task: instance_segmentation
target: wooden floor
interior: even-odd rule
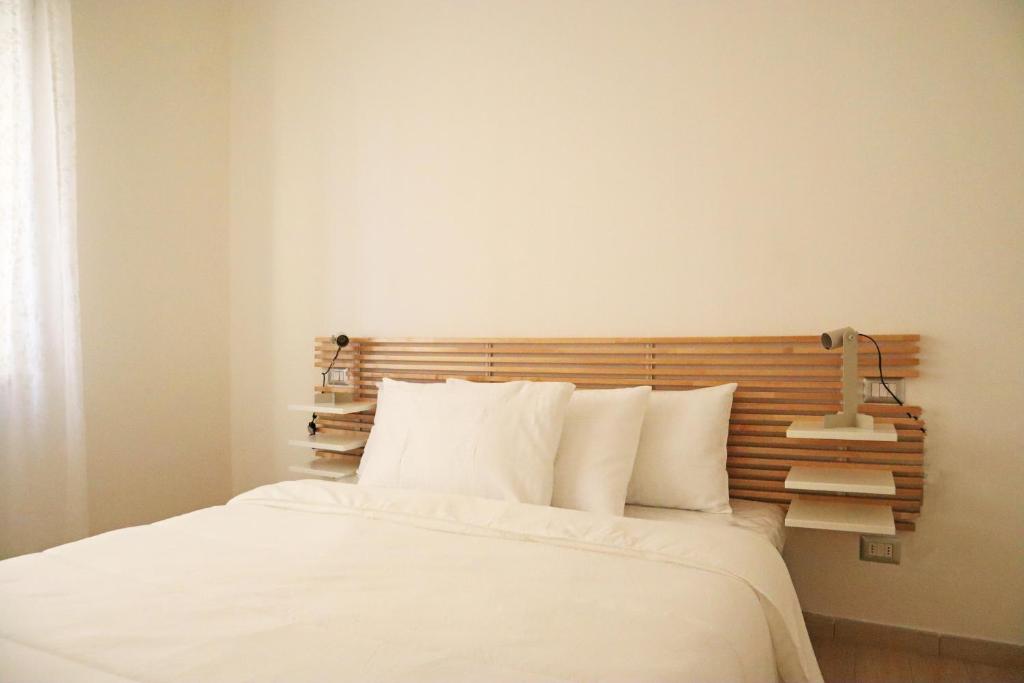
[[[1024,683],[1024,669],[1013,669],[925,654],[899,649],[887,649],[879,646],[843,643],[830,640],[813,642],[825,683]]]

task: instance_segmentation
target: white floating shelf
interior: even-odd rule
[[[294,465],[289,467],[290,472],[311,477],[317,477],[335,480],[350,479],[354,480],[358,467],[358,463],[319,458],[302,465]]]
[[[824,491],[881,495],[896,495],[895,482],[890,470],[793,466],[790,470],[785,482],[785,488],[791,490]]]
[[[895,535],[895,524],[891,506],[860,503],[838,502],[826,502],[796,498],[791,501],[785,521],[786,527],[793,527],[828,530],[886,535]]]
[[[819,419],[795,421],[787,428],[786,434],[787,438],[806,439],[846,440],[873,441],[883,441],[894,442],[899,439],[893,424],[885,423],[876,423],[872,428],[858,427],[824,427],[823,420]]]
[[[333,452],[347,452],[364,446],[368,439],[368,433],[356,432],[341,432],[328,434],[320,433],[314,436],[308,436],[301,439],[289,440],[289,445]]]
[[[349,414],[363,412],[371,409],[376,406],[376,401],[353,401],[348,402],[329,404],[292,404],[288,406],[289,410],[298,412],[337,415]]]

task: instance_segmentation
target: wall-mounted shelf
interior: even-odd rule
[[[895,535],[895,526],[893,512],[890,506],[863,503],[831,502],[795,498],[791,501],[785,521],[786,527],[793,527],[863,533],[886,535]]]
[[[819,491],[881,495],[895,495],[896,491],[894,478],[889,470],[797,466],[792,466],[785,481],[785,488],[790,490]]]
[[[325,415],[342,415],[363,412],[371,409],[376,406],[376,401],[352,401],[332,404],[292,404],[288,406],[288,410],[306,413],[313,413]]]
[[[334,480],[354,480],[357,473],[358,466],[357,462],[350,462],[318,458],[305,464],[289,466],[289,471],[293,473],[311,477],[316,477]]]
[[[347,452],[364,446],[368,439],[368,433],[362,432],[339,432],[330,434],[320,433],[314,436],[309,436],[299,439],[289,440],[289,445],[327,451],[340,452]]]
[[[794,421],[787,429],[786,434],[787,438],[802,439],[876,441],[894,442],[898,440],[898,436],[894,426],[887,423],[877,423],[870,427],[835,427],[825,428],[822,419]]]

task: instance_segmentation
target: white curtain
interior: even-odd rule
[[[82,536],[87,532],[85,465],[78,289],[74,141],[74,83],[69,0],[0,0],[0,558],[37,550]]]

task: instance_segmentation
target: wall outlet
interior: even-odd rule
[[[873,536],[861,535],[860,540],[860,559],[865,561],[895,564],[900,564],[900,544],[898,538],[886,536]]]
[[[901,402],[906,402],[906,397],[905,382],[903,378],[886,378],[884,386],[881,379],[877,377],[866,377],[862,379],[862,401],[865,403],[882,403],[895,404],[896,402],[886,389],[885,384],[898,397]]]
[[[327,384],[333,386],[343,386],[348,384],[349,376],[348,368],[334,368],[329,371],[327,378]]]

